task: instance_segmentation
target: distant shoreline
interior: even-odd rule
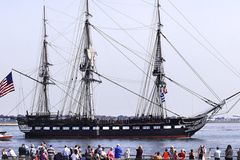
[[[17,126],[18,125],[17,122],[0,122],[0,126]]]
[[[240,123],[240,120],[209,120],[208,123]]]

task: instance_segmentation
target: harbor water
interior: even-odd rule
[[[185,149],[187,153],[192,149],[196,150],[201,145],[205,145],[208,150],[214,150],[217,146],[223,150],[225,149],[228,144],[231,144],[236,155],[236,149],[240,148],[240,123],[208,123],[207,125],[195,134],[192,138],[186,139],[119,139],[59,139],[25,139],[24,134],[19,131],[18,126],[2,126],[1,129],[6,131],[10,134],[14,136],[10,141],[0,141],[0,149],[5,148],[12,148],[18,154],[18,147],[23,143],[29,146],[33,144],[36,146],[40,145],[41,142],[44,141],[49,145],[53,145],[55,149],[59,152],[63,151],[64,144],[70,147],[74,147],[74,145],[78,144],[84,149],[89,145],[96,147],[100,144],[108,150],[109,147],[114,147],[118,144],[120,144],[124,150],[130,147],[131,154],[135,154],[137,146],[142,145],[144,150],[144,154],[151,155],[158,151],[162,153],[165,148],[168,148],[173,145],[177,150]]]

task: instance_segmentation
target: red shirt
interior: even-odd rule
[[[168,151],[164,151],[163,155],[163,159],[166,160],[167,160],[171,157],[169,157],[169,152]]]
[[[115,159],[114,158],[114,154],[113,151],[109,150],[107,154],[108,158],[111,160]]]
[[[181,160],[185,160],[186,156],[186,154],[184,152],[180,152],[178,155]]]

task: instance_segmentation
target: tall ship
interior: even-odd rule
[[[26,115],[17,117],[19,129],[24,133],[26,138],[119,138],[188,138],[192,136],[204,126],[209,118],[211,118],[219,112],[226,103],[226,101],[238,95],[238,93],[218,102],[215,102],[185,87],[171,78],[165,73],[164,66],[165,60],[162,53],[162,41],[163,39],[170,43],[162,31],[162,25],[160,17],[160,7],[159,0],[155,0],[156,22],[152,51],[149,57],[147,70],[144,71],[145,75],[144,83],[142,87],[141,93],[135,92],[113,81],[106,76],[104,76],[97,71],[95,63],[96,57],[96,52],[94,49],[91,34],[91,29],[97,29],[90,21],[91,15],[89,8],[89,1],[85,0],[85,17],[82,35],[78,45],[78,49],[75,56],[64,97],[62,110],[56,113],[52,113],[49,108],[49,85],[54,85],[55,83],[51,78],[49,72],[50,64],[48,58],[48,49],[45,9],[44,10],[43,26],[44,30],[41,57],[38,69],[38,76],[36,79],[32,78],[36,83],[36,87],[34,95],[33,107],[37,108],[37,111],[31,110],[27,111]],[[102,84],[102,78],[139,97],[135,116],[104,117],[96,115],[93,97],[93,86],[95,83]],[[166,103],[167,99],[164,97],[167,93],[167,82],[175,84],[197,97],[211,107],[208,110],[191,117],[182,116],[169,109]],[[193,72],[197,72],[186,62]]]

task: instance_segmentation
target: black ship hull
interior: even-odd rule
[[[205,116],[201,116],[190,118],[168,118],[164,119],[158,118],[130,118],[122,120],[112,119],[104,120],[100,120],[80,119],[77,117],[64,117],[59,118],[58,116],[28,116],[24,117],[18,117],[18,123],[20,130],[24,133],[26,138],[187,138],[191,137],[194,133],[201,129],[206,123],[207,117]]]

